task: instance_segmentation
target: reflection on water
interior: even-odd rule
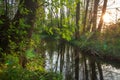
[[[104,78],[106,80],[120,80],[120,69],[115,69],[117,68],[110,66],[112,65],[102,65],[103,72]]]
[[[74,62],[71,61],[73,61],[72,57],[69,56],[72,56],[71,51],[69,55],[66,53],[64,53],[64,58],[62,64],[61,63],[61,59],[60,54],[59,56],[57,52],[53,52],[52,55],[50,53],[49,55],[47,51],[46,54],[46,68],[47,70],[58,71],[60,72],[61,65],[63,66],[62,68],[62,72],[64,79],[65,80],[75,80],[74,78],[75,74],[74,69]],[[103,76],[104,80],[120,80],[120,69],[117,69],[110,64],[108,64],[102,63],[101,68],[102,68]],[[84,77],[86,76],[85,71],[85,67],[84,63],[82,59],[80,59],[80,61],[79,68],[80,66],[79,73],[79,80],[86,80]],[[87,66],[88,78],[87,80],[91,80],[92,80],[91,77],[91,72],[92,74],[90,65],[89,60],[90,59],[87,59],[86,62]],[[95,68],[96,72],[97,80],[101,80],[99,76],[100,76],[100,74],[98,69],[97,67]],[[70,78],[67,78],[68,77]]]

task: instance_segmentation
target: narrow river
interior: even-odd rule
[[[120,66],[117,67],[117,68],[113,66],[115,65],[108,63],[102,61],[101,66],[103,74],[103,79],[106,80],[120,80]],[[68,60],[68,58],[67,55],[68,57],[67,53],[64,53],[64,59],[62,63],[62,72],[64,79],[65,80],[74,80],[74,62],[71,61],[73,61],[71,57],[70,56]],[[60,71],[61,65],[61,58],[55,50],[52,54],[53,55],[49,55],[47,51],[46,54],[46,69],[48,70],[60,72],[61,70]],[[86,67],[84,67],[82,59],[80,61],[79,68],[80,66],[79,73],[79,80],[85,80],[82,78],[86,75],[82,74],[84,73],[84,68]],[[89,73],[88,74],[88,80],[92,80],[90,76],[91,76],[90,67],[87,68]],[[100,80],[99,76],[99,72],[97,68],[95,68],[97,77],[97,80]],[[89,65],[89,60],[86,61],[87,65],[88,67]],[[68,55],[71,56],[72,56],[72,54]],[[119,64],[118,62],[117,64]],[[68,77],[70,78],[67,78]]]

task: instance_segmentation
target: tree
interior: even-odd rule
[[[94,0],[94,6],[93,17],[92,24],[93,22],[92,31],[94,31],[96,30],[97,18],[97,14],[98,10],[99,0]]]
[[[76,24],[75,35],[75,39],[78,40],[80,36],[80,32],[79,31],[80,27],[79,27],[80,13],[80,1],[79,1],[77,2],[76,3]],[[75,47],[74,52],[75,50],[74,56],[75,54],[75,80],[79,80],[79,52],[77,47]]]
[[[43,9],[44,2],[35,0],[36,1],[30,0],[32,1],[24,0],[20,0],[19,2],[13,3],[13,0],[9,1],[6,0],[4,1],[6,6],[2,6],[4,7],[3,8],[5,7],[5,9],[4,13],[0,16],[1,17],[0,19],[1,21],[0,26],[1,24],[0,33],[1,33],[0,44],[1,52],[5,54],[12,53],[17,53],[20,57],[20,62],[23,67],[25,67],[27,60],[25,55],[26,55],[25,53],[27,49],[34,48],[34,46],[32,45],[36,45],[39,44],[39,40],[37,41],[34,38],[36,38],[32,35],[34,34],[38,35],[39,34],[37,30],[38,28],[37,19],[39,22],[42,17],[41,16],[43,14],[44,16],[44,11],[43,13],[44,7]],[[31,41],[34,41],[34,44],[32,44],[31,45]],[[10,12],[14,14],[12,14],[8,13],[11,11],[13,10],[13,12]],[[13,6],[9,8],[9,5],[13,5]],[[41,9],[43,11],[38,11]],[[40,16],[38,17],[38,13]],[[42,14],[39,14],[41,12]],[[10,17],[13,16],[12,18]],[[17,8],[16,6],[17,4]],[[14,10],[12,9],[16,9]],[[36,32],[35,30],[36,28]],[[37,44],[35,43],[37,42]]]
[[[106,11],[107,3],[108,0],[104,0],[102,11],[102,12],[99,24],[98,25],[98,31],[100,32],[102,28],[103,22],[103,15],[104,15]]]

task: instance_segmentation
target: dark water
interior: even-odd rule
[[[114,67],[114,64],[109,63],[102,61],[101,66],[103,74],[103,76],[104,80],[120,80],[120,66]],[[63,64],[62,72],[64,79],[65,80],[75,80],[74,77],[75,76],[74,71],[74,62],[71,61],[73,61],[71,57],[70,56],[68,60],[68,57],[66,56],[68,56],[66,52],[64,54],[64,59],[62,64]],[[60,72],[60,64],[61,66],[60,62],[61,64],[60,60],[61,58],[62,57],[58,56],[58,53],[54,51],[52,54],[53,55],[49,55],[47,51],[46,54],[46,69],[54,71],[56,71]],[[82,78],[86,75],[83,74],[84,72],[83,60],[81,59],[80,58],[79,71],[79,80],[85,80]],[[88,79],[91,80],[92,80],[91,78],[90,71],[89,67],[87,68],[89,73],[88,75]],[[99,75],[98,69],[96,67],[96,73],[97,71],[96,76],[97,74],[97,80],[100,80]],[[89,60],[86,60],[86,63],[88,67],[89,65]],[[68,55],[71,56],[72,56],[72,54]],[[67,78],[68,76],[69,78],[69,79]],[[119,64],[120,64],[120,63],[116,63]]]

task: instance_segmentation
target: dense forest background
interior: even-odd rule
[[[103,73],[102,66],[104,64],[111,64],[116,67],[119,67],[120,58],[120,24],[119,15],[115,12],[116,17],[114,18],[114,22],[105,23],[104,15],[107,13],[108,7],[114,4],[116,0],[0,0],[0,80],[105,80],[105,77]],[[119,7],[115,7],[115,11],[119,11]],[[114,79],[109,79],[112,80]]]

